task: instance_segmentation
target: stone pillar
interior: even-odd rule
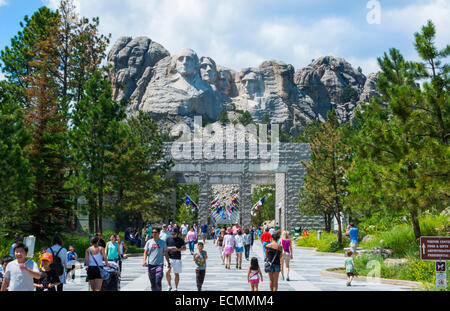
[[[241,179],[239,191],[240,215],[240,224],[243,229],[250,227],[251,221],[251,216],[250,211],[252,206],[251,197],[251,179],[250,174],[248,170],[249,166],[248,161],[244,165],[244,171],[241,176]]]
[[[275,176],[275,224],[280,226],[281,231],[286,230],[286,190],[285,173],[276,173]]]
[[[198,217],[199,225],[203,224],[203,222],[206,222],[209,226],[210,214],[210,208],[209,210],[211,199],[211,189],[210,185],[208,181],[208,177],[206,171],[202,171],[199,178],[199,200],[197,204],[198,204],[199,210]]]

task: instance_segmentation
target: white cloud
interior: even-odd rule
[[[450,38],[450,2],[446,0],[419,0],[414,3],[398,9],[386,10],[382,9],[382,17],[381,26],[408,36],[413,40],[413,33],[419,32],[421,27],[426,24],[428,20],[432,20],[436,27],[436,42],[440,48],[449,43],[448,42],[448,38]]]
[[[258,66],[263,60],[274,59],[292,64],[296,69],[306,66],[313,60],[321,56],[329,55],[346,58],[354,67],[361,66],[365,73],[376,71],[378,67],[375,52],[369,47],[373,46],[382,47],[384,52],[397,43],[394,38],[412,38],[412,34],[430,18],[435,22],[440,38],[449,38],[450,16],[449,2],[444,0],[419,0],[400,9],[386,9],[382,6],[382,14],[381,25],[367,28],[364,12],[361,16],[339,16],[325,10],[323,14],[308,17],[306,12],[295,11],[271,15],[264,10],[265,6],[260,1],[254,0],[243,1],[239,0],[220,1],[198,0],[74,0],[77,4],[81,15],[89,17],[100,16],[100,31],[105,34],[112,33],[112,44],[121,36],[146,36],[161,44],[173,55],[183,48],[188,47],[196,51],[199,56],[210,56],[220,65],[239,71],[243,68]],[[42,0],[45,4],[54,9],[58,6],[59,0]],[[284,11],[289,11],[290,1],[280,4]],[[385,36],[392,40],[387,41]]]
[[[8,4],[6,0],[0,0],[0,8],[2,6],[6,6]]]

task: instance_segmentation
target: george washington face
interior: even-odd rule
[[[190,49],[183,49],[176,57],[176,68],[177,72],[181,74],[182,76],[187,77],[194,75],[197,72],[199,63],[198,58],[196,53]]]

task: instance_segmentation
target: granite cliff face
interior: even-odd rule
[[[151,113],[163,129],[169,129],[174,124],[180,121],[192,125],[194,115],[203,115],[211,122],[217,121],[221,112],[225,109],[231,121],[235,119],[244,111],[249,111],[254,121],[259,122],[268,115],[272,123],[279,123],[288,134],[295,135],[306,125],[315,120],[325,121],[327,112],[335,107],[341,122],[352,120],[354,109],[359,101],[368,102],[372,96],[376,96],[376,73],[365,76],[343,59],[329,56],[319,58],[305,68],[295,71],[294,66],[275,60],[266,61],[255,68],[244,68],[239,72],[217,65],[211,57],[199,57],[192,49],[184,49],[173,56],[161,45],[145,37],[120,37],[113,46],[108,56],[108,64],[112,67],[110,78],[113,87],[115,100],[129,99],[128,114],[132,115],[141,110]]]

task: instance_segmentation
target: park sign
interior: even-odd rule
[[[428,236],[421,236],[420,239],[420,243],[421,259],[431,261],[441,261],[450,260],[450,237]]]

